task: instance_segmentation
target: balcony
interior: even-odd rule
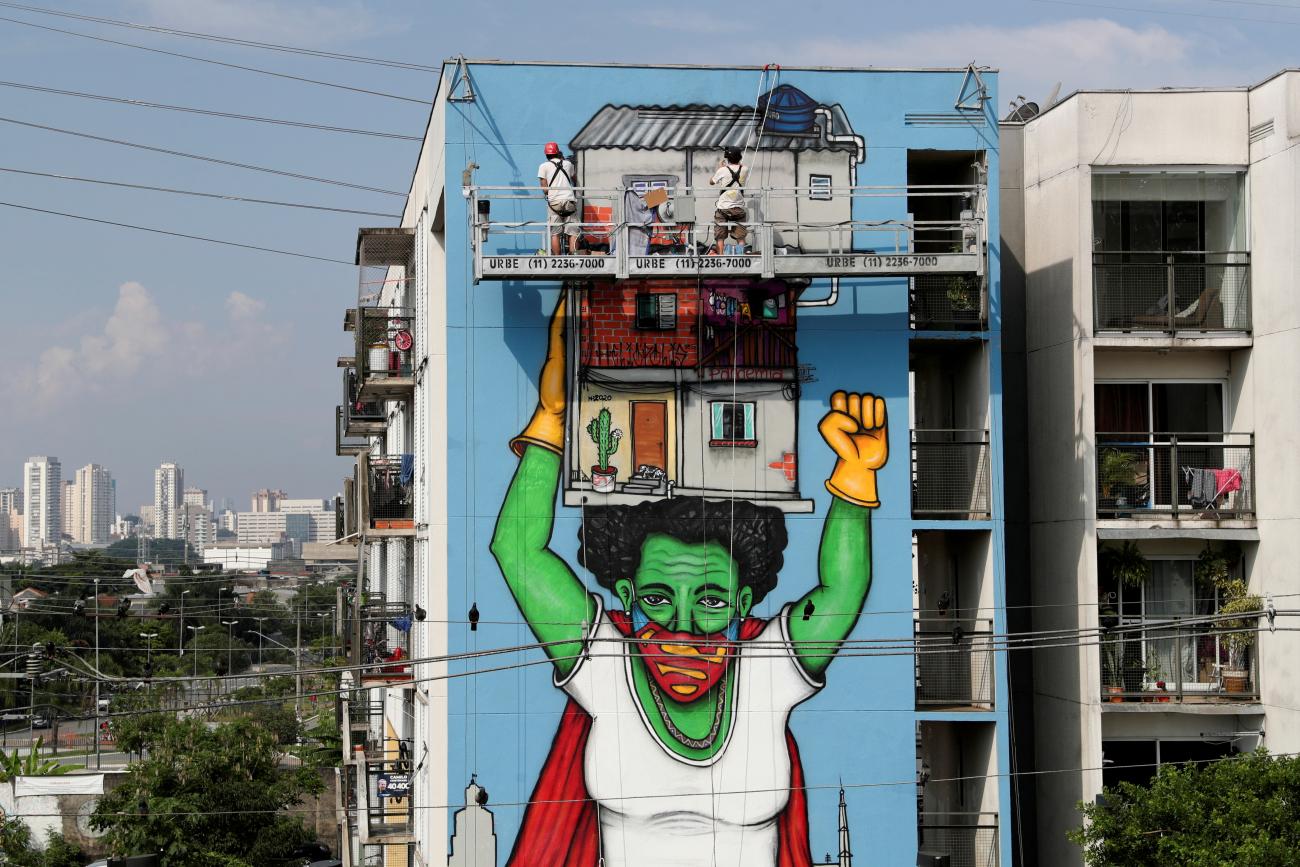
[[[359,666],[358,675],[363,686],[398,685],[411,682],[413,674],[410,658],[410,631],[413,623],[410,608],[406,603],[389,602],[380,594],[368,594],[367,601],[359,606],[353,626],[356,632],[354,663]]]
[[[361,307],[356,312],[356,366],[357,379],[356,400],[364,407],[369,403],[392,399],[409,399],[413,392],[415,382],[413,366],[416,350],[414,343],[414,318],[411,309],[399,307]]]
[[[987,187],[978,184],[861,187],[749,188],[746,195],[748,243],[742,249],[719,256],[707,255],[714,242],[713,214],[716,188],[665,187],[666,201],[649,210],[634,189],[574,188],[581,203],[576,252],[551,257],[545,193],[532,187],[468,186],[475,280],[547,280],[645,277],[893,277],[923,274],[984,274],[985,263]],[[909,200],[948,199],[955,220],[910,220]],[[860,219],[861,213],[880,214],[878,219]]]
[[[1096,333],[1156,333],[1172,335],[1188,332],[1201,334],[1250,333],[1252,325],[1250,281],[1251,265],[1249,252],[1096,252],[1093,257],[1094,329]]]
[[[387,416],[385,404],[379,400],[362,400],[360,375],[355,365],[343,368],[343,384],[344,434],[350,437],[359,437],[383,435],[387,429]]]
[[[925,812],[919,815],[918,834],[918,865],[953,867],[998,867],[1001,863],[999,859],[998,814],[991,812]]]
[[[365,481],[363,488],[364,499],[361,505],[361,522],[364,534],[369,537],[413,537],[415,533],[414,508],[414,456],[409,454],[372,455],[362,454],[359,458],[361,474]]]
[[[1253,625],[1246,629],[1239,621],[1171,626],[1152,621],[1121,624],[1107,629],[1104,618],[1100,641],[1102,702],[1109,704],[1132,702],[1187,705],[1224,704],[1259,701],[1257,662],[1254,647],[1257,634]]]
[[[951,619],[924,619],[914,621],[916,694],[917,709],[992,709],[994,701],[994,640],[991,620],[981,620],[956,623]]]
[[[347,415],[347,410],[346,406],[338,405],[336,409],[336,456],[355,456],[369,450],[370,445],[368,436],[362,435],[352,435],[348,434]]]
[[[927,274],[913,277],[909,289],[909,315],[911,329],[918,331],[978,331],[986,328],[988,319],[987,300],[983,279],[973,274]]]
[[[366,761],[364,802],[366,806],[366,817],[364,842],[382,843],[386,845],[398,845],[413,842],[413,819],[414,813],[412,801],[413,789],[410,762],[405,760],[377,761]]]
[[[980,520],[991,517],[989,432],[985,430],[931,430],[912,430],[911,456],[912,516],[919,519]]]
[[[1253,520],[1255,512],[1253,433],[1155,433],[1149,434],[1097,433],[1097,518],[1102,519],[1131,519],[1166,518],[1174,520]]]

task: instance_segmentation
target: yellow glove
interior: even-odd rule
[[[518,457],[522,457],[526,445],[533,444],[559,454],[563,453],[565,422],[565,299],[563,291],[550,321],[548,350],[539,379],[539,402],[531,420],[522,432],[510,442],[510,447]]]
[[[870,508],[879,507],[876,471],[885,465],[888,457],[888,435],[885,400],[870,394],[847,393],[839,389],[831,395],[831,411],[819,422],[819,431],[839,458],[826,486],[833,495],[848,502]]]

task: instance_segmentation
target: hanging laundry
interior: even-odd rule
[[[1195,507],[1205,507],[1211,505],[1216,498],[1215,493],[1215,478],[1211,471],[1199,468],[1183,467],[1182,472],[1189,487],[1188,496],[1189,504]]]
[[[403,485],[409,485],[413,479],[414,459],[414,454],[401,454],[400,465],[400,483]]]
[[[412,624],[411,618],[406,615],[402,615],[395,618],[391,621],[391,625],[398,630],[405,633],[410,631]]]
[[[1216,497],[1240,490],[1242,486],[1242,480],[1241,471],[1234,469],[1217,469],[1210,471],[1214,475]]]

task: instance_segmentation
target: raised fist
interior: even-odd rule
[[[874,508],[880,505],[875,472],[884,466],[888,458],[888,434],[885,400],[868,393],[849,393],[839,390],[831,395],[831,409],[819,424],[819,432],[838,457],[835,468],[826,483],[827,489],[836,497],[861,506]]]

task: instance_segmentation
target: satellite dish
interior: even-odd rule
[[[1054,105],[1060,92],[1063,82],[1057,81],[1043,104],[1045,108],[1049,108]]]
[[[1037,103],[1031,102],[1026,102],[1015,107],[1007,116],[1005,120],[1009,122],[1026,122],[1035,117],[1040,113],[1040,109]]]

